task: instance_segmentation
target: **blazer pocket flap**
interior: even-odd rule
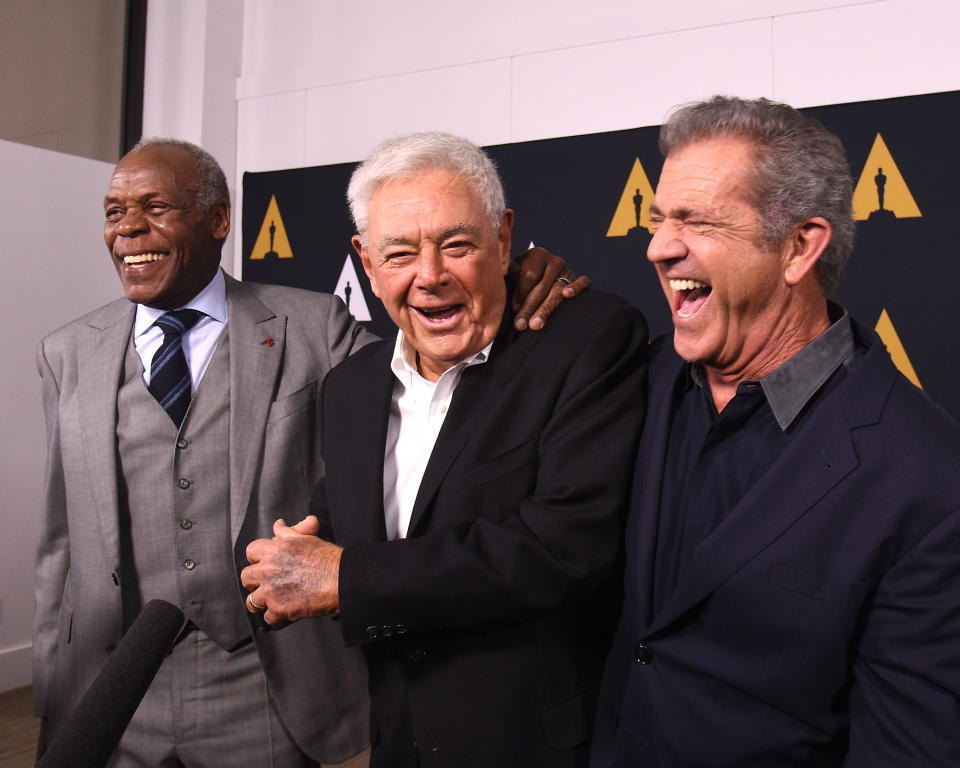
[[[546,742],[551,749],[562,750],[571,749],[590,740],[598,702],[599,684],[558,704],[550,706],[540,712],[540,720]]]
[[[290,394],[280,397],[271,404],[268,416],[268,423],[279,421],[290,415],[298,412],[316,402],[317,396],[317,380],[312,380],[300,389]]]
[[[515,470],[535,462],[538,455],[539,435],[535,435],[514,446],[491,457],[484,457],[458,471],[458,477],[456,481],[449,484],[450,491],[461,491],[476,487],[498,479],[510,473]]]
[[[866,582],[846,582],[827,579],[824,574],[781,563],[774,563],[770,571],[769,579],[771,583],[785,590],[824,602],[838,604],[858,603],[871,585]]]

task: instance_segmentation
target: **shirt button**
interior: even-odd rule
[[[185,489],[189,488],[190,484],[189,480],[185,478],[180,478],[177,483],[181,489]]]
[[[195,569],[196,565],[197,565],[195,561],[191,559],[186,559],[183,563],[183,567],[187,570],[191,570]]]
[[[445,404],[440,406],[438,410],[441,414],[445,414],[447,410],[447,404],[446,406]]]
[[[188,444],[187,440],[181,437],[177,439],[177,443],[176,444],[179,449],[183,449],[187,448]]]
[[[180,521],[180,527],[184,530],[190,530],[193,526],[192,521],[188,519],[184,519]]]
[[[638,642],[634,648],[634,652],[636,661],[645,665],[651,663],[652,659],[652,651],[644,642]]]

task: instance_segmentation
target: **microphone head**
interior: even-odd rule
[[[106,765],[158,670],[184,625],[184,615],[177,606],[162,600],[152,600],[146,605],[125,634],[76,708],[47,748],[36,768],[95,768]]]

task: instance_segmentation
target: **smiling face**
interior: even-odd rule
[[[208,284],[219,266],[221,246],[229,231],[229,206],[223,201],[207,212],[194,205],[196,180],[194,161],[190,153],[179,147],[154,145],[129,153],[116,165],[104,204],[105,215],[104,238],[128,300],[164,310],[182,307]]]
[[[478,195],[465,179],[449,171],[426,171],[411,178],[393,180],[382,185],[371,198],[368,211],[367,248],[363,247],[358,236],[353,239],[375,294],[380,298],[390,316],[418,354],[418,368],[423,377],[435,382],[446,369],[482,349],[495,338],[505,308],[506,290],[504,279],[509,261],[512,211],[505,211],[499,229],[494,228]]]
[[[774,342],[790,332],[784,327],[792,312],[791,287],[785,276],[788,249],[773,249],[761,243],[761,223],[756,209],[746,201],[745,189],[750,182],[749,171],[753,163],[750,143],[735,136],[694,142],[671,153],[665,161],[650,212],[655,233],[648,249],[648,259],[654,264],[672,312],[675,348],[683,359],[703,363],[710,370],[738,378],[759,378],[782,362],[781,348]]]

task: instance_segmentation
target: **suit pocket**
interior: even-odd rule
[[[317,395],[317,381],[313,380],[297,391],[279,398],[272,403],[269,411],[267,424],[275,423],[301,411],[316,403]]]
[[[517,471],[537,462],[538,456],[539,435],[534,435],[491,457],[485,457],[471,463],[458,473],[458,478],[449,485],[450,492],[467,491],[503,478]]]
[[[588,742],[591,736],[598,700],[599,686],[594,686],[586,691],[541,711],[540,718],[546,743],[554,750],[567,750]]]
[[[826,579],[822,574],[782,563],[774,563],[770,570],[769,579],[771,583],[785,590],[823,602],[841,605],[860,602],[870,585],[866,582],[844,582]]]

